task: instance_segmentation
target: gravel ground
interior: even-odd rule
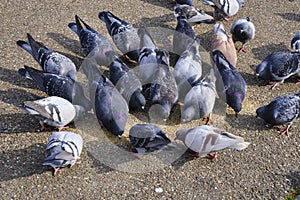
[[[108,10],[137,27],[146,26],[174,29],[176,25],[172,12],[173,2],[160,0],[98,1],[63,0],[57,1],[16,1],[3,0],[0,6],[2,27],[0,35],[1,37],[0,52],[2,56],[0,70],[0,199],[49,199],[60,198],[83,199],[284,199],[292,190],[300,185],[300,153],[299,136],[300,126],[299,121],[294,123],[289,136],[280,135],[278,129],[266,127],[263,121],[255,118],[255,109],[267,103],[276,96],[299,92],[299,85],[294,84],[296,78],[292,78],[272,91],[266,86],[264,81],[256,79],[252,70],[271,52],[290,49],[290,41],[294,34],[300,27],[300,0],[247,0],[245,6],[232,20],[250,15],[257,29],[256,38],[246,46],[247,52],[238,54],[238,69],[248,84],[248,91],[243,110],[236,120],[231,109],[227,108],[227,115],[218,121],[218,117],[214,120],[229,132],[242,136],[252,144],[248,148],[240,152],[233,150],[220,151],[216,160],[190,158],[186,153],[173,162],[166,164],[150,156],[137,160],[122,159],[126,153],[117,151],[112,145],[106,148],[102,147],[107,144],[107,138],[118,147],[128,150],[128,137],[118,141],[115,137],[100,137],[96,132],[92,134],[92,119],[87,115],[88,123],[75,124],[77,128],[69,130],[81,133],[86,144],[81,157],[82,163],[64,171],[53,178],[50,167],[40,165],[45,157],[45,147],[51,132],[39,132],[38,121],[34,118],[23,114],[15,107],[27,100],[33,100],[45,97],[45,94],[37,90],[33,83],[24,79],[18,75],[17,70],[25,64],[38,68],[37,64],[28,53],[15,45],[16,40],[25,39],[28,32],[48,46],[68,56],[79,66],[82,61],[82,55],[77,37],[66,25],[73,20],[76,13],[104,36],[108,37],[105,25],[97,17],[99,11]],[[197,25],[195,30],[205,48],[209,49],[212,31],[212,25]],[[172,139],[179,126],[176,113],[175,117],[162,127]],[[145,120],[142,114],[131,115],[125,136],[132,124]],[[212,11],[197,0],[196,6],[202,9]],[[201,123],[196,121],[188,125],[192,126]],[[231,23],[224,23],[228,31]],[[148,165],[156,169],[150,172]]]

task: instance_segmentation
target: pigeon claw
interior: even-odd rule
[[[244,44],[238,49],[238,53],[242,52],[246,53],[245,45]]]
[[[272,90],[276,87],[280,85],[281,84],[277,82],[273,84],[270,84],[266,85],[272,87],[270,89]]]
[[[283,130],[279,133],[284,134],[287,136],[288,136],[290,126],[291,126],[291,124],[289,125]]]
[[[61,131],[69,128],[69,126],[65,126],[58,128],[59,131]]]
[[[215,154],[208,154],[207,157],[212,160],[216,160],[217,158],[217,153],[213,153]]]
[[[205,117],[204,116],[203,121],[206,120],[205,126],[206,125],[213,124],[213,122],[211,118],[209,117]]]
[[[64,171],[60,168],[55,168],[53,174],[54,177],[58,172],[61,172]]]

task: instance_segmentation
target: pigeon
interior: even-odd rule
[[[297,32],[291,42],[291,48],[295,51],[300,52],[300,31],[298,32]]]
[[[226,148],[241,150],[247,148],[250,143],[249,142],[245,142],[243,138],[232,134],[227,132],[223,130],[212,126],[207,125],[204,125],[189,129],[187,128],[181,129],[176,132],[176,138],[182,141],[193,153],[192,155],[199,157],[203,157],[207,156],[210,158],[216,159],[216,153],[211,154],[211,152],[216,152]]]
[[[19,74],[25,77],[34,81],[38,88],[46,93],[47,95],[52,96],[56,96],[61,97],[75,104],[83,106],[87,111],[91,109],[91,105],[89,100],[85,97],[83,89],[81,85],[77,82],[70,78],[69,77],[55,74],[47,73],[43,72],[27,66],[25,64],[24,68],[21,68],[18,70]]]
[[[194,6],[184,4],[186,5],[184,5],[176,4],[174,8],[174,15],[177,20],[178,15],[179,16],[185,16],[187,20],[191,25],[198,24],[202,23],[211,24],[215,22],[213,17],[207,14],[202,10],[199,10],[194,7]]]
[[[219,50],[214,50],[212,53],[213,60],[222,78],[222,79],[224,87],[223,93],[224,91],[226,95],[226,101],[229,106],[235,111],[237,117],[242,108],[242,103],[246,95],[246,90],[247,90],[245,81],[239,72],[230,63],[225,57]]]
[[[192,0],[175,0],[176,4],[185,5],[185,4],[190,6],[194,6],[194,4]]]
[[[49,73],[66,76],[72,79],[72,80],[76,80],[76,74],[77,72],[75,64],[68,58],[65,56],[47,47],[41,43],[37,41],[34,40],[32,36],[28,33],[27,32],[28,42],[23,41],[19,40],[15,43],[19,46],[25,50],[32,55],[34,59],[38,62],[44,72]]]
[[[183,110],[181,118],[182,123],[186,123],[192,120],[202,118],[208,115],[206,123],[207,124],[212,121],[211,120],[211,114],[214,107],[216,96],[216,92],[215,83],[216,79],[213,68],[212,70],[211,68],[210,74],[209,74],[203,79],[194,84],[190,91],[187,94],[184,99],[184,103]]]
[[[150,97],[152,104],[156,104],[161,106],[156,107],[152,107],[157,109],[153,110],[155,115],[153,115],[155,121],[159,121],[163,120],[165,122],[170,114],[170,112],[173,106],[177,103],[178,99],[178,91],[175,79],[172,72],[170,70],[168,65],[159,65],[154,76],[155,77],[152,82],[150,88]]]
[[[214,7],[215,11],[214,12],[214,17],[216,20],[220,20],[223,19],[228,21],[230,19],[227,17],[230,17],[234,15],[238,12],[240,8],[244,6],[244,0],[202,0],[202,3]]]
[[[169,54],[166,52],[157,48],[151,36],[145,28],[140,28],[138,32],[140,39],[140,50],[138,62],[139,74],[140,79],[143,85],[147,85],[152,83],[153,77],[160,64],[163,65],[169,65]]]
[[[245,49],[245,42],[246,44],[249,40],[253,40],[255,36],[255,27],[253,23],[249,17],[245,18],[242,18],[235,21],[231,27],[231,30],[232,38],[235,44],[238,41],[242,42],[242,47],[239,48],[238,52],[242,52],[240,51],[246,52]]]
[[[109,67],[109,78],[119,91],[121,95],[122,95],[128,104],[130,109],[136,110],[137,109],[144,109],[146,102],[145,98],[142,93],[142,84],[137,76],[135,75],[134,70],[130,70],[130,68],[120,59],[115,55],[114,55],[112,60],[113,60]]]
[[[114,42],[120,51],[131,59],[131,60],[138,61],[139,56],[139,52],[140,40],[136,29],[123,20],[120,19],[108,11],[103,11],[98,14],[99,19],[105,22],[108,31]]]
[[[225,57],[228,60],[232,66],[236,67],[237,59],[237,55],[234,43],[232,39],[226,32],[224,28],[223,24],[216,23],[214,26],[214,33],[212,41],[212,51],[217,50],[219,50]]]
[[[41,130],[45,130],[46,129],[45,124],[47,124],[53,127],[55,127],[59,129],[59,131],[66,128],[65,126],[71,122],[81,117],[86,111],[83,107],[78,105],[74,105],[65,99],[55,96],[52,96],[38,100],[32,101],[25,101],[24,103],[24,107],[20,107],[21,110],[31,115],[37,116],[39,118],[41,126]]]
[[[95,112],[98,120],[101,126],[107,130],[120,138],[124,131],[128,116],[129,109],[126,101],[115,87],[111,81],[103,75],[101,75],[99,80],[98,80],[96,89],[95,94]]]
[[[287,127],[280,133],[288,135],[288,131],[292,124],[296,119],[300,117],[300,93],[297,94],[294,94],[279,96],[275,98],[267,105],[261,107],[256,110],[257,117],[262,118],[264,121],[273,126],[277,125],[281,125],[288,124]]]
[[[300,73],[300,52],[274,52],[266,57],[257,67],[256,70],[256,76],[265,80],[274,81],[276,81],[276,83],[272,85],[271,84],[271,89],[273,89],[280,84],[284,82],[284,80],[295,74]]]
[[[50,137],[46,148],[46,152],[47,156],[43,163],[43,165],[47,165],[51,166],[54,170],[53,176],[54,176],[59,172],[61,171],[61,168],[67,167],[71,167],[76,164],[81,163],[77,161],[80,157],[80,155],[82,151],[83,145],[83,141],[81,136],[72,132],[68,132],[62,131],[60,132],[54,132]]]
[[[106,55],[107,52],[115,52],[115,50],[113,44],[106,38],[100,34],[91,27],[80,18],[76,15],[75,14],[75,19],[76,23],[69,23],[68,25],[70,29],[78,35],[84,56],[89,56],[89,58],[91,58],[95,59],[98,64],[101,65],[107,66],[112,62],[109,59]]]
[[[190,44],[190,47],[183,52],[177,61],[174,67],[173,73],[177,84],[178,92],[179,96],[179,100],[182,101],[191,88],[194,82],[200,79],[202,75],[202,64],[200,55],[199,51],[200,43],[197,39],[194,42]]]
[[[192,27],[185,16],[179,15],[177,18],[177,24],[176,28],[174,32],[173,39],[173,52],[178,55],[180,56],[190,45],[192,43],[196,40],[196,35]]]
[[[129,137],[131,146],[136,149],[136,150],[138,154],[142,154],[147,152],[151,152],[165,148],[167,144],[169,144],[171,141],[163,130],[157,126],[153,124],[134,124],[129,131]]]

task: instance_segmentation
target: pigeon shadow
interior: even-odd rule
[[[266,123],[261,119],[257,118],[253,115],[245,114],[240,114],[239,112],[237,119],[235,115],[236,114],[226,114],[226,118],[225,119],[228,124],[232,127],[233,127],[244,130],[257,130],[261,131],[270,129],[266,126]]]
[[[40,131],[40,127],[38,119],[32,116],[27,115],[22,113],[12,113],[10,114],[4,114],[0,115],[0,135],[3,134],[12,134],[21,133],[34,132],[38,132]]]
[[[173,9],[175,5],[176,4],[171,1],[154,0],[141,0],[142,2],[151,4],[155,6],[163,7],[167,9],[173,10]]]
[[[42,167],[42,163],[44,159],[45,158],[43,153],[40,153],[45,151],[46,145],[41,143],[37,143],[23,149],[12,150],[4,151],[5,150],[0,151],[0,168],[2,172],[1,174],[0,172],[0,181],[2,182],[23,177],[26,177],[31,176],[35,174],[41,174],[48,170],[44,167]]]
[[[63,34],[50,32],[51,33],[47,33],[47,34],[50,38],[54,40],[65,48],[69,50],[78,55],[83,56],[82,51],[81,53],[81,48],[80,44],[78,40],[76,40],[69,38],[64,35]]]
[[[0,67],[0,80],[11,84],[17,86],[32,88],[34,84],[33,81],[23,81],[27,79],[26,78],[19,75],[18,71],[8,69]],[[21,66],[20,67],[21,69]]]
[[[184,164],[191,161],[195,159],[199,159],[197,157],[193,156],[190,155],[189,150],[188,150],[183,153],[185,154],[183,154],[176,160],[171,164],[172,168],[173,166],[175,170],[179,170]]]
[[[283,43],[278,43],[280,44],[271,44],[262,46],[255,48],[252,49],[252,53],[253,53],[255,58],[259,60],[263,60],[264,59],[270,54],[274,52],[274,50],[278,52],[281,51],[289,51],[288,47]]]
[[[289,181],[292,188],[297,191],[300,192],[300,171],[290,171],[290,174],[286,175],[286,177]]]
[[[256,76],[253,71],[253,74],[252,74],[245,72],[239,72],[242,76],[246,82],[247,85],[253,85],[251,86],[257,85],[261,86],[266,85],[266,81],[261,79],[257,77]]]
[[[25,90],[21,89],[14,89],[10,88],[10,89],[2,91],[1,89],[0,92],[0,101],[5,102],[3,103],[11,104],[15,106],[19,106],[23,104],[24,101],[29,101],[36,100],[41,98],[43,98],[39,96],[31,93]]]
[[[300,22],[300,14],[292,13],[274,13],[277,15],[281,16],[282,18],[287,20]]]
[[[95,173],[100,174],[111,172],[115,170],[115,169],[108,167],[110,166],[105,165],[100,161],[94,157],[92,153],[88,152],[87,151],[88,158],[89,156],[92,160],[92,162],[93,162],[91,167],[93,168],[97,168],[99,170]]]
[[[171,29],[173,30],[174,28],[169,25],[165,24],[166,22],[170,22],[175,21],[174,16],[173,14],[166,14],[161,16],[149,18],[145,17],[143,18],[138,22],[134,24],[133,23],[133,27],[159,27]]]

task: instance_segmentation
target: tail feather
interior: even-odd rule
[[[242,150],[248,147],[250,143],[248,142],[238,142],[240,143],[236,143],[233,145],[229,147],[240,151],[241,150]]]
[[[79,33],[77,26],[77,24],[75,23],[69,23],[68,26],[70,29],[78,35]]]
[[[40,90],[44,91],[46,90],[44,84],[44,74],[43,72],[27,66],[25,65],[23,70],[21,70],[21,73],[24,73],[24,69],[26,71],[25,74],[26,75],[27,73],[29,77],[30,75],[30,79],[34,80],[35,84],[37,85]]]
[[[29,73],[23,68],[20,68],[18,71],[18,72],[20,75],[32,80],[33,80],[33,79]]]
[[[39,42],[38,42],[35,40],[33,38],[29,33],[27,33],[28,41],[30,46],[32,50],[32,54],[34,58],[38,61],[39,60],[38,55],[38,53],[39,49],[43,48],[45,49],[49,49],[46,46]]]
[[[26,42],[21,40],[18,40],[16,43],[16,44],[25,50],[33,56],[34,56],[32,50],[31,46]]]

